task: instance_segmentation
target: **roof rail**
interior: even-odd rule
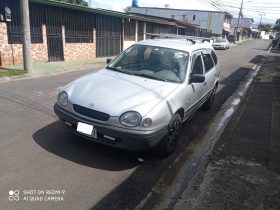
[[[198,43],[196,42],[202,43],[206,41],[210,43],[210,40],[212,39],[205,37],[190,36],[184,35],[171,34],[165,33],[147,33],[145,34],[151,37],[151,39],[159,38],[174,39],[184,39],[191,42],[193,44]]]

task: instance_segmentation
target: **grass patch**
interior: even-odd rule
[[[24,75],[25,74],[24,70],[18,69],[12,69],[10,70],[0,70],[0,77],[8,77],[20,75]]]

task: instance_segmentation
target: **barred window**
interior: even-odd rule
[[[124,40],[129,41],[134,41],[135,39],[135,20],[130,19],[130,21],[127,19],[125,19],[124,30]]]
[[[151,23],[149,22],[147,23],[146,32],[149,33],[168,33],[172,32],[172,28],[170,26],[166,25],[159,24],[155,23]]]
[[[12,20],[11,22],[7,22],[8,38],[8,43],[11,44],[21,44],[22,42],[22,27],[20,11],[19,6],[15,4],[11,5],[10,4],[12,12],[11,15]],[[43,10],[39,6],[31,5],[30,6],[30,25],[31,39],[31,43],[42,43],[43,41],[42,29],[43,17]]]
[[[65,38],[67,43],[93,43],[93,37],[94,19],[95,19],[93,15],[74,12],[66,12],[64,17],[65,27]]]

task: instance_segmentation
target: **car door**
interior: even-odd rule
[[[188,82],[188,90],[191,92],[188,97],[188,102],[189,106],[188,107],[186,111],[185,109],[185,116],[188,117],[196,110],[200,107],[201,103],[201,99],[203,98],[204,90],[204,83],[192,83],[191,84],[190,79],[193,74],[199,74],[203,75],[204,74],[204,70],[202,58],[202,55],[200,51],[196,51],[198,52],[193,53],[192,58],[191,68]]]
[[[202,52],[202,56],[204,65],[205,75],[205,87],[204,85],[205,94],[203,95],[210,95],[213,88],[215,84],[217,71],[216,70],[214,61],[209,51],[207,50],[203,50]]]

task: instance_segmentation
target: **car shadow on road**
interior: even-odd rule
[[[33,134],[33,138],[37,144],[46,150],[56,155],[73,162],[86,166],[99,169],[113,171],[119,171],[128,169],[133,168],[139,165],[139,163],[137,160],[137,154],[131,152],[119,150],[98,144],[87,140],[75,134],[68,130],[64,124],[59,121],[56,121],[39,130]]]

